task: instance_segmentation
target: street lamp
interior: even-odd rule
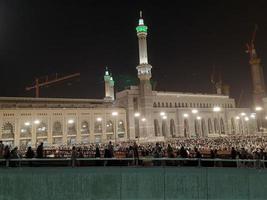
[[[198,112],[198,110],[197,109],[194,109],[191,111],[193,114],[197,114]]]
[[[165,116],[167,114],[164,112],[160,112],[160,116]]]
[[[246,116],[246,113],[243,112],[239,114],[242,116]]]
[[[217,106],[216,105],[213,109],[214,112],[220,112],[221,110],[221,108]]]
[[[184,113],[183,116],[184,118],[188,118],[190,116],[186,113]]]
[[[263,108],[259,106],[256,106],[255,109],[257,111],[261,111]]]
[[[102,120],[101,116],[100,118],[99,116],[96,120],[99,122],[103,121]]]
[[[139,112],[135,112],[137,113],[134,113],[134,117],[140,117],[140,113]]]
[[[162,119],[166,120],[167,118],[167,116],[165,115],[161,117],[163,118]]]
[[[40,124],[40,120],[35,120],[34,123],[35,124],[37,125]]]

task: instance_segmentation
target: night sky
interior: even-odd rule
[[[125,86],[136,81],[136,67],[138,63],[138,44],[135,30],[138,20],[139,10],[143,11],[145,23],[148,27],[148,50],[149,62],[153,67],[152,71],[153,81],[156,85],[156,89],[164,91],[213,93],[210,81],[210,76],[214,67],[217,72],[222,74],[223,81],[231,86],[231,97],[238,99],[243,89],[242,106],[248,106],[251,101],[251,77],[245,45],[250,39],[255,23],[259,27],[256,38],[256,45],[257,51],[262,60],[263,67],[267,65],[267,1],[180,1],[176,3],[172,1],[99,1],[54,1],[1,0],[0,5],[0,96],[34,96],[34,92],[25,92],[24,87],[33,84],[34,78],[57,73],[63,75],[78,72],[82,73],[80,79],[62,83],[41,89],[41,97],[101,98],[104,96],[103,74],[106,66],[110,67],[117,85],[115,90],[120,90]],[[266,78],[267,69],[263,70]]]

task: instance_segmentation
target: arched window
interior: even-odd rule
[[[182,107],[184,107],[184,103],[182,103]]]
[[[219,133],[219,123],[217,118],[214,118],[214,127],[215,133]]]
[[[153,107],[157,107],[156,102],[154,102],[153,105]]]
[[[167,127],[166,120],[163,120],[162,123],[162,136],[167,137]]]
[[[225,134],[225,128],[223,119],[221,117],[220,122],[221,134]]]
[[[235,130],[236,132],[235,128],[236,129],[235,127],[235,123],[234,118],[231,118],[231,133],[234,134],[235,134]]]
[[[102,119],[98,118],[97,119],[94,124],[94,133],[102,133],[103,132],[102,123]]]
[[[201,127],[202,137],[206,137],[207,133],[206,135],[206,126],[205,119],[201,119]]]
[[[189,126],[188,119],[184,119],[184,137],[189,137]]]
[[[76,123],[74,120],[70,119],[69,121],[68,119],[67,126],[67,134],[70,135],[76,135],[77,134]]]
[[[168,107],[168,103],[166,101],[165,105],[166,103],[166,107]]]
[[[109,133],[114,133],[114,129],[113,122],[110,120],[109,119],[106,123],[106,132]]]
[[[89,134],[90,133],[90,129],[88,121],[82,121],[81,126],[81,134]]]
[[[159,123],[157,119],[154,119],[154,129],[156,138],[158,136],[160,136],[160,130]]]
[[[208,129],[210,134],[214,132],[213,131],[212,122],[210,118],[208,120]]]
[[[164,103],[162,101],[162,107],[164,107]]]
[[[200,103],[200,108],[202,108],[202,103]]]
[[[192,103],[190,103],[190,107],[192,107]]]
[[[21,124],[20,132],[20,136],[23,137],[31,137],[32,124],[30,122],[26,121],[25,122]]]
[[[48,131],[48,127],[46,123],[45,122],[41,122],[37,125],[36,129],[36,133],[37,137],[40,137],[47,136]]]
[[[160,102],[158,102],[158,107],[160,107]]]
[[[177,107],[177,103],[175,101],[175,107]]]
[[[178,107],[181,107],[180,101],[178,104]]]
[[[2,130],[2,137],[3,139],[8,138],[14,138],[14,128],[12,123],[8,122],[4,123]]]
[[[170,104],[170,109],[172,107],[172,103],[170,101],[169,106]]]
[[[171,137],[175,137],[175,133],[176,131],[175,127],[175,123],[173,119],[171,119],[170,122],[170,131]]]
[[[185,107],[187,107],[187,103],[185,103]]]
[[[61,122],[57,121],[56,120],[53,124],[53,128],[52,133],[53,136],[62,135],[63,133],[62,126]]]
[[[118,125],[118,132],[121,133],[125,133],[125,128],[124,121],[123,120],[119,120]]]

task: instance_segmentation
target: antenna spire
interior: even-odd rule
[[[140,13],[140,18],[142,18],[142,11],[138,12]]]

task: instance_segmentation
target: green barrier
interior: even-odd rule
[[[263,199],[267,199],[267,170],[262,170],[242,168],[221,168],[167,167],[142,168],[122,167],[108,167],[60,168],[10,168],[0,169],[0,200],[74,200],[112,200],[128,199],[135,200],[139,199],[146,200],[179,200],[196,199],[200,200],[207,199],[231,199],[236,200]]]

